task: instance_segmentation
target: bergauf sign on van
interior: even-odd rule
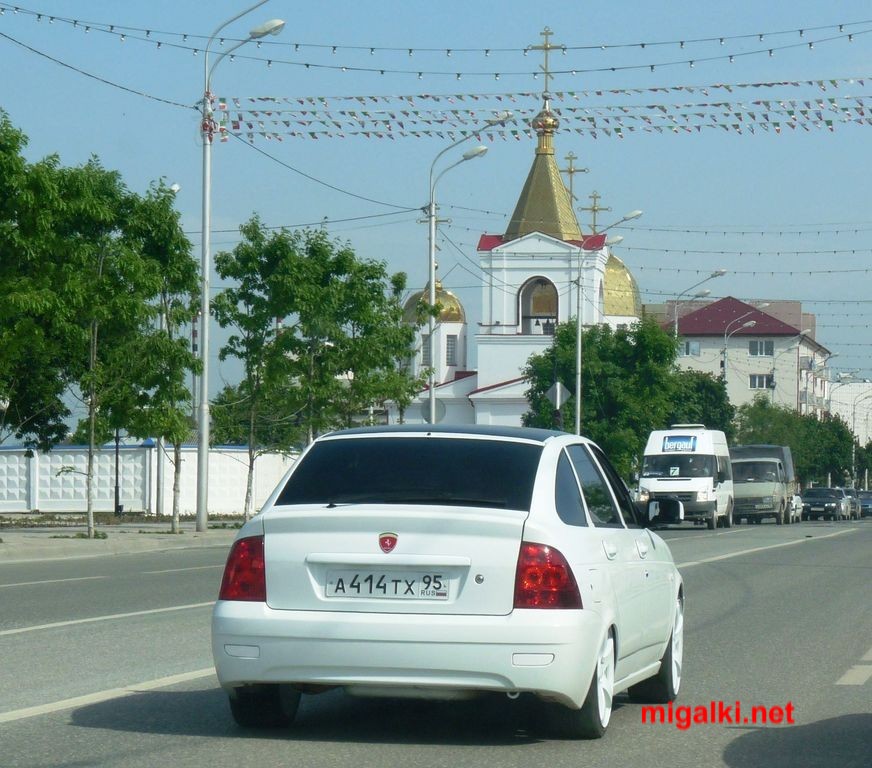
[[[662,449],[664,453],[675,452],[692,452],[696,450],[697,440],[696,436],[686,435],[666,435],[663,440],[663,447]]]

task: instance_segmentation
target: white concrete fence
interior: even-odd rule
[[[46,453],[20,447],[0,447],[0,512],[86,512],[86,494],[87,448],[82,446],[63,446]],[[173,456],[171,447],[159,454],[157,444],[148,441],[138,445],[120,445],[119,450],[119,501],[125,511],[156,515],[160,507],[158,503],[158,461],[162,462],[163,477],[162,510],[165,515],[172,514]],[[210,451],[209,478],[209,515],[242,514],[245,500],[248,455],[246,448],[221,447]],[[93,501],[95,511],[113,511],[115,502],[115,445],[104,445],[95,455]],[[255,512],[263,504],[296,458],[276,453],[260,455],[255,462],[253,486]],[[182,447],[182,471],[180,481],[180,515],[196,514],[197,464],[197,447],[193,445]]]

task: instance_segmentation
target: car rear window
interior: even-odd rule
[[[804,498],[841,498],[843,494],[839,491],[834,489],[822,488],[816,488],[814,489],[807,489],[804,493]]]
[[[541,445],[496,440],[407,436],[401,437],[359,437],[324,441],[316,444],[305,454],[277,498],[277,505],[371,503],[394,504],[453,504],[464,506],[529,510],[535,477],[542,449]]]

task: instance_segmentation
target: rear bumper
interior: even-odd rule
[[[398,695],[415,688],[439,695],[470,691],[531,692],[576,708],[581,706],[592,678],[597,650],[606,629],[602,615],[590,610],[516,610],[505,616],[456,616],[274,610],[262,603],[218,601],[212,616],[212,650],[219,682],[227,689],[254,683],[284,683],[345,686],[353,690],[396,689]]]

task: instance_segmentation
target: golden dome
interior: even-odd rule
[[[540,135],[547,133],[555,133],[559,126],[559,119],[553,114],[547,105],[533,120],[531,123],[532,128]]]
[[[464,308],[458,298],[452,293],[444,289],[442,283],[437,280],[436,285],[436,304],[442,308],[437,319],[441,322],[453,322],[466,323]],[[429,287],[413,293],[404,304],[404,320],[411,324],[417,324],[417,309],[419,302],[423,301],[426,306],[429,296]]]
[[[603,313],[607,316],[628,316],[641,317],[641,311],[642,307],[638,285],[629,270],[619,258],[610,253],[605,269]]]

